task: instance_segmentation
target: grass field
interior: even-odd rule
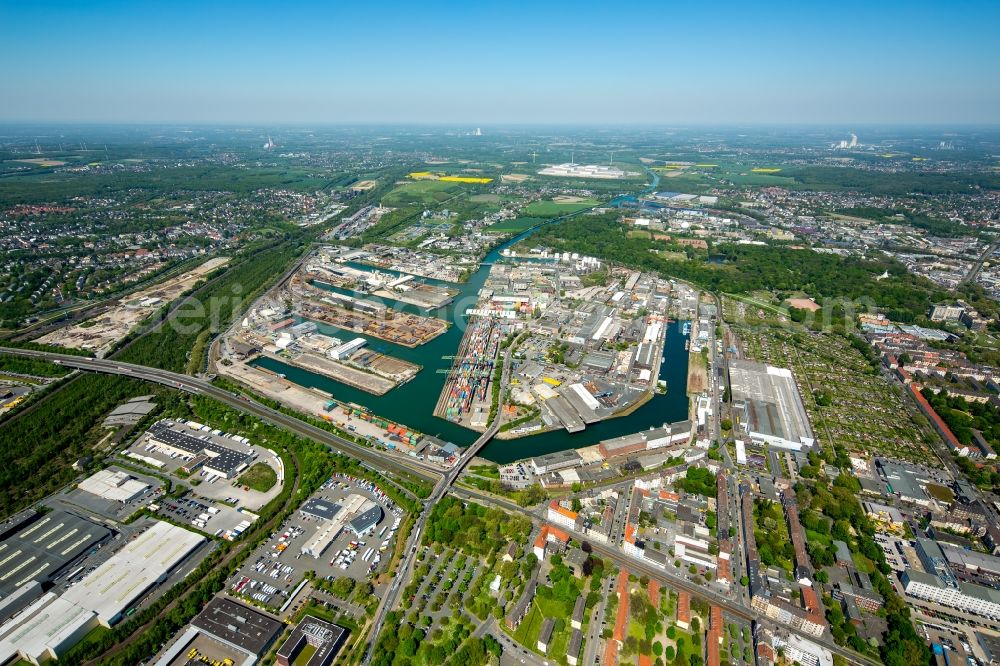
[[[527,217],[548,218],[555,217],[592,207],[600,203],[596,200],[592,199],[585,199],[581,201],[573,203],[557,203],[553,201],[537,201],[530,204],[522,211]]]
[[[463,192],[463,188],[453,183],[442,182],[437,180],[425,180],[400,185],[391,191],[383,198],[382,203],[390,207],[400,207],[420,205],[431,205],[440,203]]]
[[[504,220],[487,228],[488,231],[499,233],[519,233],[537,225],[545,221],[544,219],[536,217],[521,217],[511,220]]]
[[[514,632],[514,637],[520,644],[528,647],[533,650],[535,649],[539,632],[544,619],[542,613],[534,603],[528,613]]]
[[[269,466],[261,461],[252,466],[238,478],[240,484],[261,492],[265,492],[271,489],[277,482],[277,476],[275,471]]]

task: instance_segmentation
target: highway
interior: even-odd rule
[[[182,374],[114,360],[98,359],[50,352],[4,347],[0,347],[0,353],[15,355],[49,361],[74,369],[120,375],[152,382],[191,393],[209,396],[238,410],[255,416],[271,424],[323,444],[341,453],[355,457],[379,469],[387,469],[421,478],[426,481],[437,482],[442,472],[419,461],[362,446],[338,436],[328,431],[261,404],[247,397],[229,392],[201,379]]]
[[[973,265],[967,273],[958,284],[962,285],[971,281],[975,281],[985,262],[1000,246],[1000,237],[997,237],[988,247],[985,251]]]
[[[383,451],[372,450],[247,398],[219,388],[209,382],[186,375],[124,362],[17,348],[0,347],[0,353],[44,360],[80,370],[120,375],[153,382],[195,394],[204,394],[239,410],[294,433],[322,443],[339,452],[356,457],[380,469],[386,468],[437,482],[431,495],[426,501],[411,537],[411,542],[390,587],[379,606],[363,662],[370,663],[372,651],[389,609],[394,606],[405,581],[409,577],[419,541],[430,515],[430,509],[447,493],[495,506],[509,512],[524,515],[536,523],[545,522],[541,509],[531,510],[504,499],[472,489],[453,487],[455,480],[477,453],[500,430],[498,417],[475,443],[465,450],[457,463],[441,477],[435,470],[411,460],[402,460]],[[696,585],[690,581],[641,559],[627,555],[618,548],[590,541],[584,534],[569,530],[579,541],[588,541],[596,553],[640,575],[644,574],[674,589],[682,589],[726,610],[733,615],[752,621],[763,621],[762,614],[708,588]],[[798,634],[854,662],[870,666],[881,666],[879,662],[839,646],[828,637],[818,638],[780,624],[785,631]],[[509,348],[503,362],[502,385],[507,383],[511,357]]]

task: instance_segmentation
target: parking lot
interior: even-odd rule
[[[156,513],[187,527],[208,535],[234,540],[257,519],[256,514],[240,510],[233,506],[200,498],[189,492],[181,498],[164,498],[151,506],[157,507]]]
[[[257,604],[272,608],[280,608],[308,571],[314,572],[316,579],[331,581],[341,578],[350,578],[356,581],[367,581],[387,565],[396,532],[404,512],[370,482],[339,475],[331,479],[315,493],[266,541],[255,552],[227,584],[230,594],[246,598]],[[337,535],[316,556],[303,551],[332,521],[301,509],[317,504],[343,506],[350,504],[353,495],[375,502],[384,512],[383,517],[372,527],[358,535],[347,521]]]

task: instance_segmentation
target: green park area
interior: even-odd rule
[[[251,489],[256,491],[265,492],[271,489],[277,482],[277,474],[270,466],[262,462],[258,462],[245,471],[238,479],[238,483]]]

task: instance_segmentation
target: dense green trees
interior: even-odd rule
[[[135,340],[114,357],[124,361],[157,367],[177,372],[200,369],[202,363],[194,356],[204,353],[210,336],[224,329],[275,279],[279,277],[304,247],[301,242],[293,239],[275,244],[259,247],[223,274],[221,278],[196,291],[189,302],[175,310],[159,328]]]
[[[158,392],[155,388],[143,382],[105,375],[84,375],[75,378],[5,423],[0,430],[0,454],[5,462],[0,469],[0,514],[5,516],[22,509],[69,482],[76,474],[70,467],[75,460],[91,452],[91,447],[101,435],[99,420],[119,403],[136,395]]]
[[[990,403],[968,402],[963,397],[950,395],[945,388],[936,394],[929,388],[925,387],[921,392],[934,409],[963,444],[971,444],[973,440],[973,430],[980,430],[987,441],[992,445],[1000,445],[1000,411]]]
[[[946,299],[949,294],[926,280],[908,273],[901,263],[885,257],[860,258],[818,253],[785,245],[756,246],[724,244],[713,248],[713,263],[708,262],[704,255],[685,261],[667,260],[655,253],[663,244],[647,238],[629,237],[614,214],[578,217],[570,221],[553,224],[536,232],[531,240],[532,244],[549,245],[560,251],[577,251],[622,264],[690,281],[716,292],[741,293],[763,290],[790,292],[803,291],[818,299],[866,300],[886,310],[890,317],[899,321],[911,321],[925,314],[928,303]],[[889,276],[876,281],[885,272]]]
[[[717,493],[716,477],[709,469],[698,467],[688,467],[685,478],[679,479],[676,483],[677,487],[684,490],[689,493],[701,495],[707,497],[715,497]]]
[[[460,500],[447,496],[434,505],[425,533],[425,540],[430,543],[440,543],[460,550],[470,555],[485,556],[500,549],[510,541],[523,542],[530,531],[530,521],[522,517],[513,517],[497,509],[490,509],[474,503],[463,504]]]
[[[4,354],[0,354],[0,372],[4,372],[41,377],[61,377],[67,374],[68,370],[63,366],[40,360]]]

